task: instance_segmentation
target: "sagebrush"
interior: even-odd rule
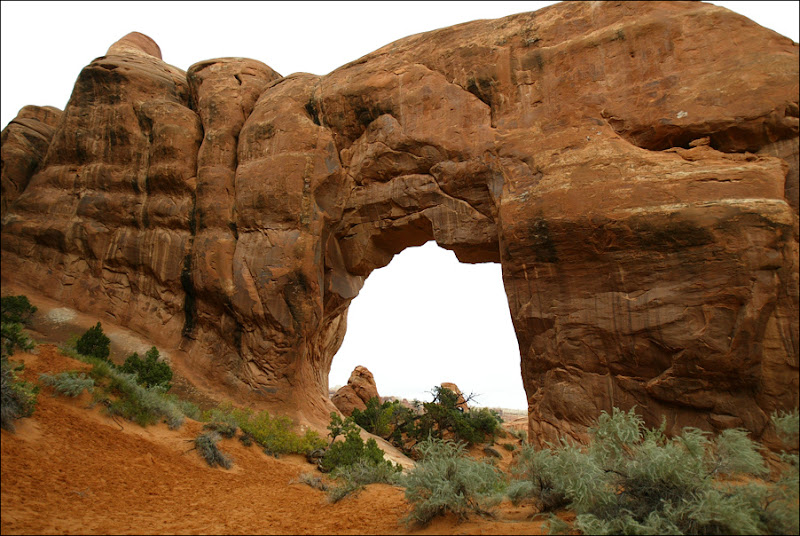
[[[406,489],[405,496],[412,506],[412,510],[405,520],[410,523],[426,524],[435,517],[450,512],[457,515],[461,519],[465,519],[471,514],[489,514],[502,498],[505,487],[505,482],[501,472],[492,465],[471,458],[466,455],[465,444],[435,438],[431,438],[416,445],[421,458],[402,480]]]
[[[513,470],[516,480],[508,486],[508,495],[516,504],[525,499],[533,500],[539,511],[550,511],[566,506],[577,513],[573,526],[567,528],[589,534],[722,534],[729,533],[770,534],[797,533],[797,488],[775,486],[752,477],[766,476],[768,471],[755,443],[748,438],[745,430],[729,429],[713,438],[707,433],[693,428],[685,428],[679,436],[668,438],[664,433],[664,427],[649,430],[632,408],[628,413],[615,409],[612,414],[603,412],[589,432],[591,440],[586,447],[563,442],[548,449],[523,448]],[[730,479],[744,476],[752,478],[746,485]]]
[[[218,465],[226,469],[230,469],[233,465],[233,461],[231,457],[220,450],[217,445],[221,438],[218,433],[212,431],[200,434],[194,441],[195,448],[203,459],[207,462],[209,466],[214,467]]]
[[[70,371],[54,375],[48,374],[40,374],[39,381],[45,385],[52,386],[57,394],[73,397],[77,397],[85,390],[91,393],[94,391],[94,380],[82,372]]]

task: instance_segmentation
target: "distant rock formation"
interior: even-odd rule
[[[372,398],[376,398],[380,399],[373,375],[366,367],[361,366],[357,366],[351,374],[346,385],[340,388],[331,399],[333,403],[340,412],[346,416],[350,416],[354,409],[365,410],[367,402]]]
[[[300,73],[283,77],[256,59],[226,58],[198,62],[185,72],[162,61],[157,44],[142,34],[129,34],[82,70],[65,111],[26,108],[2,133],[2,276],[70,306],[128,327],[153,339],[206,387],[240,395],[253,405],[287,408],[323,424],[333,407],[326,391],[331,362],[344,337],[348,307],[369,275],[405,248],[434,240],[464,262],[499,262],[519,346],[532,442],[552,440],[564,434],[580,438],[602,409],[637,407],[651,427],[666,419],[668,433],[689,425],[712,431],[742,425],[758,439],[769,436],[769,413],[798,406],[798,45],[724,8],[696,2],[571,2],[496,20],[477,21],[401,39],[323,76]]]

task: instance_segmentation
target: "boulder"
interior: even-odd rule
[[[350,416],[354,409],[365,410],[367,402],[372,398],[376,398],[380,399],[373,375],[366,367],[361,366],[357,366],[351,374],[346,385],[340,388],[331,399],[333,403],[340,412],[346,416]]]

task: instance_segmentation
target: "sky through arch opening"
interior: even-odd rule
[[[357,365],[365,366],[374,374],[379,395],[429,401],[431,388],[444,382],[454,382],[465,394],[476,393],[472,405],[527,410],[527,403],[521,377],[519,350],[502,281],[501,267],[498,263],[461,264],[452,252],[441,248],[431,241],[422,246],[407,248],[393,258],[388,266],[374,271],[350,306],[344,342],[333,359],[329,379],[330,388],[346,384],[350,374]]]

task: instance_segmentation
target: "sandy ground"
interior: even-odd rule
[[[3,534],[428,534],[543,534],[542,520],[529,520],[531,510],[502,502],[494,519],[474,518],[460,524],[455,517],[439,518],[426,527],[407,527],[401,519],[411,510],[402,488],[376,484],[335,504],[328,503],[323,492],[293,481],[302,473],[315,470],[300,456],[269,457],[255,446],[247,448],[236,439],[222,439],[219,447],[235,459],[231,470],[209,467],[191,447],[191,441],[199,434],[203,424],[189,420],[177,431],[169,430],[164,424],[143,428],[126,420],[119,423],[104,415],[99,408],[87,408],[91,400],[87,394],[77,399],[52,396],[52,389],[42,386],[34,416],[18,421],[16,433],[1,431],[2,479],[0,530]],[[87,365],[61,355],[54,345],[39,345],[35,354],[16,354],[13,359],[25,362],[24,380],[35,381],[40,373],[87,369]],[[512,454],[496,446],[503,456],[500,465],[506,465]]]

